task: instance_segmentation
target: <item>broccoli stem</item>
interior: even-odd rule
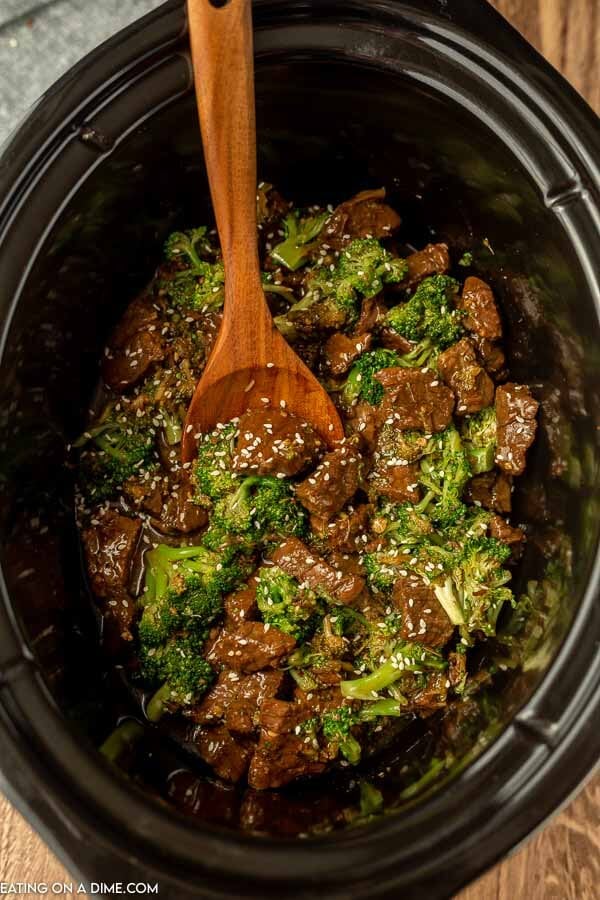
[[[446,759],[433,758],[428,769],[423,776],[403,790],[400,794],[400,799],[405,800],[410,799],[418,794],[433,783],[437,778],[447,767],[448,763]]]
[[[456,595],[452,579],[448,577],[443,585],[433,585],[434,592],[437,598],[447,615],[453,625],[465,625],[465,619],[459,600]]]
[[[343,681],[340,686],[343,696],[350,699],[365,700],[379,699],[378,692],[390,686],[407,672],[421,673],[426,669],[442,670],[446,668],[446,663],[442,657],[417,644],[407,642],[397,646],[388,660],[371,673],[358,679]]]
[[[155,722],[159,721],[166,711],[168,707],[168,703],[171,693],[171,688],[168,682],[165,682],[154,694],[147,703],[146,708],[146,716],[151,722]]]
[[[347,734],[340,743],[339,747],[340,751],[347,761],[354,765],[358,764],[360,762],[362,750],[360,744],[353,735]]]
[[[396,717],[404,715],[403,707],[409,702],[406,698],[402,697],[402,699],[384,698],[372,703],[361,711],[361,718],[366,721],[382,716],[391,716]]]
[[[134,748],[144,734],[144,728],[140,723],[132,719],[128,719],[118,725],[100,747],[100,751],[105,758],[113,763],[117,763],[120,758],[128,751]]]

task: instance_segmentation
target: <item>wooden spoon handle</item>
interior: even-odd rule
[[[198,108],[206,163],[226,274],[226,299],[255,294],[260,284],[260,272],[257,247],[256,199],[256,141],[251,0],[231,0],[221,7],[213,6],[210,0],[188,0],[188,15]]]

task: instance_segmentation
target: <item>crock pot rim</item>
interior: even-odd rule
[[[288,853],[291,845],[299,858],[315,854],[317,846],[322,846],[330,861],[331,850],[334,844],[341,848],[345,843],[347,849],[349,844],[354,846],[364,840],[372,841],[382,837],[396,835],[408,824],[409,819],[421,819],[425,811],[436,807],[449,792],[463,786],[469,776],[491,766],[493,759],[497,758],[506,742],[514,738],[515,723],[511,724],[503,734],[477,761],[473,766],[450,786],[417,809],[408,811],[402,820],[392,818],[385,822],[359,832],[336,835],[334,842],[327,840],[312,840],[308,842],[285,842],[275,843],[268,841],[269,853]],[[60,96],[61,92],[74,77],[78,71],[88,70],[105,58],[107,49],[126,43],[130,40],[135,43],[135,38],[146,22],[164,22],[165,28],[171,36],[167,42],[163,40],[149,50],[153,53],[159,53],[168,46],[172,47],[183,30],[184,22],[180,3],[176,0],[171,0],[167,4],[127,30],[113,38],[59,82],[45,95],[40,104],[55,96]],[[1,623],[4,631],[7,626],[12,630],[15,643],[15,656],[10,666],[3,668],[2,710],[14,727],[19,728],[18,723],[11,719],[11,705],[22,700],[21,687],[27,681],[36,693],[36,701],[50,709],[57,720],[52,725],[60,728],[58,714],[52,706],[52,701],[35,670],[29,662],[22,664],[18,661],[26,642],[24,636],[14,621]],[[543,696],[547,686],[559,667],[559,660],[569,653],[584,628],[589,628],[589,621],[594,621],[593,608],[599,577],[597,557],[594,574],[590,579],[585,597],[578,611],[572,628],[559,654],[534,695],[526,705],[525,710],[533,709]],[[228,846],[236,845],[242,848],[249,848],[251,853],[256,856],[262,840],[222,831],[222,837],[217,829],[206,830],[178,819],[177,827],[193,833],[197,838],[222,840]],[[125,796],[139,803],[140,814],[158,823],[164,818],[155,805],[131,790],[128,786],[119,784],[119,796]],[[472,866],[471,871],[464,875],[464,879],[470,878],[501,855],[514,840],[500,841],[499,836],[493,849],[482,857]],[[555,752],[560,748],[552,748],[550,737],[542,731],[532,737],[531,722],[525,726],[529,731],[525,738],[537,746],[544,743],[547,752],[546,761],[551,748]],[[79,746],[73,746],[73,753],[82,754],[82,761],[99,770],[100,762],[95,752]],[[593,133],[593,125],[597,126],[597,120],[592,122],[592,114],[577,96],[578,114],[588,121],[590,137]],[[600,708],[600,696],[598,696],[598,684],[600,673],[596,671],[595,698],[593,684],[587,702]],[[18,156],[21,131],[14,135],[6,151],[9,155]],[[382,3],[376,5],[390,13],[401,8],[414,12],[409,4]],[[598,141],[593,141],[588,154],[590,159],[599,159]],[[260,2],[256,4],[258,12],[264,7],[267,11],[281,5],[276,3]],[[586,173],[593,184],[593,194],[598,186],[597,170]],[[35,768],[43,780],[45,764],[37,757]],[[579,779],[570,778],[568,788],[572,793],[581,777],[581,772]],[[34,123],[41,106],[38,106],[31,115],[29,126]],[[364,5],[360,3],[350,3],[349,7],[355,12]],[[4,590],[3,596],[8,611],[11,606]],[[47,829],[53,812],[43,819]],[[504,29],[509,29],[513,38],[515,33],[498,17]],[[12,165],[13,172],[19,164],[19,161],[13,159]],[[35,737],[36,741],[42,740],[46,737],[37,733]],[[306,859],[303,860],[298,869],[306,869]],[[584,763],[589,770],[589,751]],[[10,704],[5,702],[8,693],[12,695]],[[75,744],[75,736],[64,735]],[[348,870],[348,862],[344,859],[343,866],[344,870]],[[300,11],[305,4],[293,4]],[[577,737],[577,726],[570,737]],[[595,198],[592,198],[592,205],[596,212]],[[552,77],[555,81],[559,76],[552,72]],[[137,55],[135,65],[140,64]],[[111,775],[109,783],[115,782]],[[581,755],[577,758],[583,761],[584,757]],[[0,225],[3,220],[0,213]],[[6,777],[10,781],[10,772]],[[107,779],[109,774],[104,769]]]

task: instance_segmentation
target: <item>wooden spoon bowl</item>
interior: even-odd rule
[[[329,445],[343,437],[343,426],[329,395],[276,329],[264,297],[257,248],[256,189],[256,145],[251,0],[230,0],[225,5],[213,6],[210,0],[188,0],[188,13],[197,100],[207,170],[225,269],[225,296],[222,327],[189,407],[182,444],[183,461],[188,463],[196,455],[197,435],[241,415],[246,409],[270,406],[281,407],[311,423],[321,438]]]

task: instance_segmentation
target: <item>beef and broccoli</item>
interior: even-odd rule
[[[402,221],[381,190],[366,191],[334,208],[295,209],[267,184],[258,190],[259,247],[265,291],[278,328],[319,378],[339,408],[346,438],[327,449],[308,423],[266,403],[207,434],[197,434],[197,459],[182,465],[179,453],[186,410],[218,331],[223,301],[224,272],[215,232],[203,226],[170,235],[154,280],[127,308],[105,348],[97,412],[78,442],[78,513],[91,590],[103,618],[105,653],[141,688],[144,710],[109,736],[103,749],[113,760],[141,729],[176,718],[186,724],[198,754],[219,778],[261,791],[341,767],[358,767],[410,720],[451,717],[486,686],[484,645],[495,638],[499,620],[518,604],[510,583],[526,537],[523,529],[510,522],[512,491],[535,436],[538,405],[527,386],[511,382],[502,346],[502,320],[491,288],[452,263],[446,244],[431,244],[414,252],[400,253],[397,235]]]

